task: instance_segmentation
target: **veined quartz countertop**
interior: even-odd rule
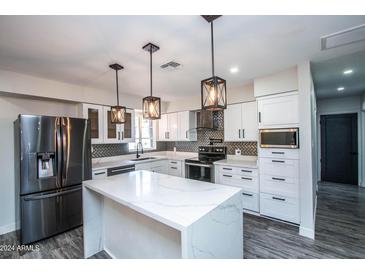
[[[223,185],[209,183],[178,177],[150,172],[150,171],[141,170],[102,179],[84,181],[83,186],[88,188],[104,196],[147,216],[176,229],[182,231],[230,198],[241,192],[242,189]],[[236,209],[240,211],[241,207]]]
[[[254,168],[258,168],[257,157],[255,156],[240,156],[228,155],[228,158],[223,160],[215,161],[214,164],[217,165],[224,165],[241,167]]]
[[[119,156],[105,158],[101,158],[93,159],[92,170],[95,171],[101,169],[123,166],[141,163],[146,163],[161,160],[181,160],[181,161],[192,158],[197,157],[198,153],[181,152],[165,151],[160,152],[150,152],[141,154],[141,158],[148,157],[155,157],[155,159],[148,159],[140,161],[130,161],[135,158],[135,154],[130,154]]]

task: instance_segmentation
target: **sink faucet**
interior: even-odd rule
[[[139,148],[139,144],[141,147],[141,154],[145,153],[143,151],[143,146],[141,142],[138,142],[136,148],[137,148],[136,153],[136,158],[138,159],[140,157],[139,150],[138,151]]]

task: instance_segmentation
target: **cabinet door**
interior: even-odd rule
[[[120,124],[119,127],[120,142],[125,143],[134,142],[135,140],[135,114],[133,110],[129,110],[129,108],[126,113],[126,121],[124,124]]]
[[[299,122],[298,107],[298,93],[290,94],[283,95],[267,98],[259,98],[258,101],[259,128],[277,128],[286,127],[297,126]]]
[[[83,118],[88,119],[90,120],[91,132],[90,130],[91,136],[91,140],[92,144],[103,143],[103,129],[104,131],[103,124],[103,106],[97,105],[87,104],[83,104],[82,107],[83,114]]]
[[[178,133],[177,140],[180,141],[189,141],[189,119],[189,111],[185,111],[181,112],[178,112]]]
[[[159,128],[158,140],[161,141],[165,141],[167,138],[167,114],[163,114],[162,113],[161,118],[158,122]]]
[[[177,140],[178,132],[178,117],[177,113],[172,113],[168,114],[168,130],[167,139],[170,141],[175,141]]]
[[[242,108],[241,104],[235,104],[231,105],[228,105],[226,110],[224,110],[224,140],[227,141],[241,141],[242,135],[241,131],[242,127]]]
[[[115,124],[111,123],[111,111],[110,107],[105,107],[107,106],[103,107],[103,111],[104,115],[103,114],[104,120],[104,143],[119,143],[121,139],[121,137],[120,124]]]
[[[257,109],[257,105],[256,100],[255,102],[251,102],[245,103],[242,104],[242,124],[241,137],[243,141],[257,141],[258,139],[258,128]]]

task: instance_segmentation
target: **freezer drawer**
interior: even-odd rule
[[[21,240],[22,244],[28,244],[54,235],[78,226],[82,224],[82,190],[80,186],[60,190],[23,196],[21,198]]]

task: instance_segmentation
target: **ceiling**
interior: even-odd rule
[[[318,99],[337,97],[345,96],[360,95],[365,92],[365,50],[359,52],[334,58],[327,60],[312,63],[312,71],[316,94]],[[352,70],[352,74],[343,74],[347,70]],[[336,91],[340,87],[344,87],[344,91]]]
[[[153,77],[154,95],[159,96],[166,101],[177,100],[184,97],[200,94],[200,81],[211,76],[210,43],[210,28],[208,23],[199,16],[0,16],[0,69],[8,70],[75,84],[110,90],[115,88],[114,72],[108,68],[109,63],[118,62],[126,68],[120,74],[120,92],[144,96],[149,94],[149,54],[141,49],[148,41],[157,44],[161,49],[153,55],[154,71]],[[364,49],[364,43],[358,43],[325,51],[320,51],[320,36],[325,35],[365,23],[365,16],[223,16],[215,21],[214,26],[216,74],[227,80],[228,89],[242,85],[257,77],[287,68],[305,60],[319,61]],[[183,64],[182,68],[172,71],[162,71],[159,66],[171,60]],[[235,66],[240,70],[235,74],[230,73],[230,68]]]

